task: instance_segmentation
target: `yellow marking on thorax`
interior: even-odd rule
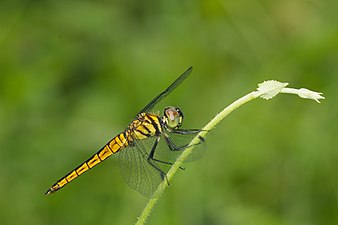
[[[147,137],[152,137],[156,135],[157,131],[162,132],[162,130],[160,120],[158,116],[156,115],[143,113],[139,115],[137,119],[133,121],[129,127],[129,130],[134,133],[134,137],[139,140],[149,138]]]
[[[162,131],[162,129],[160,119],[157,115],[149,114],[147,114],[147,117],[150,117],[154,122],[158,128],[161,133]],[[151,125],[153,124],[149,121],[147,124],[151,124]],[[153,128],[155,129],[154,126]]]

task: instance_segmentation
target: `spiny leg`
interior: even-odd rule
[[[170,165],[172,166],[174,164],[171,162],[169,162],[161,160],[154,158],[154,154],[158,144],[160,140],[160,138],[159,136],[156,140],[148,157],[148,161],[150,157],[150,159],[160,163]],[[185,168],[181,166],[179,167],[181,170],[185,170]]]
[[[160,137],[158,137],[155,142],[151,150],[147,159],[148,163],[152,166],[157,170],[160,172],[162,180],[163,179],[165,178],[168,185],[169,186],[170,184],[168,179],[167,178],[166,173],[161,170],[154,162],[157,162],[169,165],[173,165],[173,163],[172,162],[168,162],[154,158],[154,154],[158,144],[160,140]],[[179,168],[183,170],[185,170],[185,168],[180,166]]]
[[[160,172],[160,173],[162,180],[165,178],[169,186],[168,178],[167,180],[166,173],[161,170],[153,161],[158,161],[153,158],[155,150],[158,144],[160,137],[158,137],[155,141],[155,142],[147,158],[148,163],[152,166],[159,172]]]
[[[180,146],[176,146],[174,142],[171,140],[169,136],[165,134],[164,137],[165,140],[168,146],[171,151],[179,151],[183,150],[189,146],[189,144],[187,144]],[[172,130],[171,133],[179,134],[183,135],[196,134],[202,131],[203,130],[196,129],[192,129],[186,130],[178,129],[176,130]],[[203,142],[205,141],[203,137],[199,136],[198,137],[200,141],[199,143],[193,145],[198,145]]]
[[[201,132],[209,132],[210,130],[194,129],[174,129],[176,130],[172,130],[171,133],[186,135],[193,134],[197,134]],[[198,138],[199,138],[201,142],[205,142],[205,140],[202,136],[198,136]]]

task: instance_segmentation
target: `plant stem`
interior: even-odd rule
[[[141,225],[145,224],[146,220],[149,216],[153,208],[162,194],[165,189],[167,185],[167,181],[169,182],[180,167],[184,161],[189,155],[195,146],[200,143],[200,137],[204,138],[209,131],[211,130],[228,115],[233,111],[242,105],[258,97],[268,100],[274,97],[280,93],[297,94],[299,97],[314,100],[319,103],[319,99],[325,99],[320,92],[316,92],[303,88],[298,89],[290,88],[285,88],[289,83],[283,83],[272,80],[258,84],[257,92],[256,90],[242,97],[234,102],[224,109],[218,114],[204,127],[200,133],[196,135],[189,145],[191,147],[187,147],[177,159],[168,172],[166,176],[167,180],[162,181],[144,209],[140,216],[135,224],[137,225]]]
[[[160,197],[167,186],[167,181],[171,181],[172,178],[184,161],[189,155],[193,149],[200,141],[200,137],[204,138],[210,129],[211,130],[229,114],[236,109],[242,105],[260,96],[261,92],[255,91],[248,94],[237,100],[224,109],[218,114],[204,127],[200,133],[196,135],[189,145],[190,147],[186,148],[182,153],[177,159],[170,169],[167,174],[167,179],[160,183],[157,189],[149,201],[135,224],[136,225],[143,225],[146,221],[155,205]]]

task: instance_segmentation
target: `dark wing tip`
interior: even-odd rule
[[[167,88],[162,92],[158,95],[140,111],[137,115],[143,112],[145,112],[151,109],[160,101],[168,95],[178,86],[189,76],[193,68],[191,65],[187,70],[180,75],[174,82],[170,84],[168,88]]]

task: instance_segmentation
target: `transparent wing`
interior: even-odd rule
[[[152,196],[159,184],[165,177],[165,175],[172,164],[176,159],[188,145],[190,142],[196,135],[191,133],[187,134],[177,133],[170,133],[166,134],[162,134],[155,150],[153,158],[148,160],[151,150],[152,150],[158,136],[151,137],[140,140],[136,140],[128,148],[124,149],[119,152],[119,165],[122,176],[129,186],[136,190],[145,196],[150,197]],[[200,158],[204,153],[205,148],[199,144],[186,161],[189,162]],[[176,150],[171,150],[168,143],[164,137],[169,137],[172,144],[176,147]]]
[[[178,86],[189,76],[192,70],[192,67],[189,67],[184,73],[173,82],[170,86],[157,96],[148,104],[137,114],[139,114],[143,112],[147,112],[151,110],[154,106],[164,98],[167,96]]]
[[[157,187],[164,177],[162,173],[158,169],[154,168],[157,166],[159,168],[156,162],[151,161],[152,165],[147,160],[149,155],[148,151],[149,147],[145,147],[143,142],[147,141],[149,145],[155,142],[155,138],[150,138],[141,141],[137,140],[133,142],[133,145],[119,152],[119,165],[122,176],[129,185],[131,187],[139,192],[145,196],[149,197],[153,194]]]
[[[162,135],[161,140],[155,153],[154,158],[164,161],[170,162],[174,162],[176,159],[189,144],[191,141],[197,134],[190,131],[199,131],[197,130],[181,130],[180,129],[181,133],[177,133],[167,132]],[[205,153],[206,148],[205,143],[203,139],[201,139],[197,146],[193,150],[190,155],[186,158],[185,162],[189,162],[200,159]],[[172,143],[167,143],[170,141]],[[164,138],[167,137],[167,140]]]

